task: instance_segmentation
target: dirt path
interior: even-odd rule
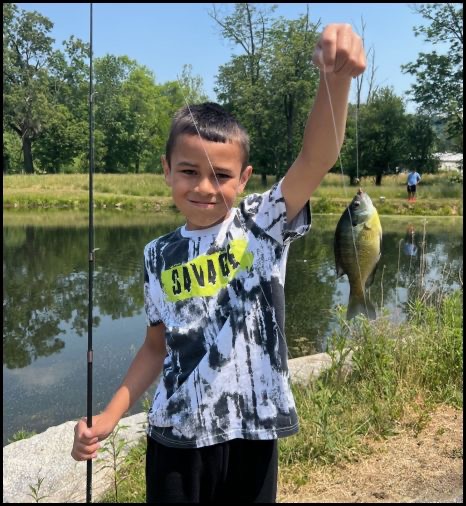
[[[442,407],[432,414],[425,427],[416,435],[413,429],[405,428],[398,434],[383,441],[371,443],[374,452],[357,462],[340,465],[311,473],[307,484],[297,489],[279,484],[278,502],[292,503],[296,502],[309,503],[363,503],[462,502],[463,464],[463,412],[447,407]]]

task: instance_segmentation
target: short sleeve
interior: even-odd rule
[[[151,278],[153,275],[150,271],[149,261],[147,249],[144,252],[144,305],[145,309],[146,321],[147,326],[153,326],[157,325],[162,322],[161,317],[154,300],[153,293],[153,279],[151,282]]]
[[[268,191],[262,194],[253,194],[248,196],[241,202],[240,207],[241,212],[247,223],[250,228],[256,227],[263,231],[268,235],[278,242],[284,244],[291,242],[303,236],[309,232],[312,222],[310,203],[307,203],[290,223],[287,222],[285,201],[281,190],[283,179],[277,183]]]

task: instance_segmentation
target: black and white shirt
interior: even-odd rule
[[[145,276],[144,288],[147,325],[156,325],[162,321],[166,328],[166,344],[168,353],[164,362],[163,371],[149,414],[148,434],[165,446],[184,447],[204,447],[236,438],[255,439],[273,439],[297,433],[298,424],[293,397],[290,388],[287,361],[287,348],[284,336],[284,288],[286,264],[290,242],[308,233],[311,223],[310,205],[306,205],[289,225],[286,220],[286,209],[279,182],[266,193],[246,196],[238,208],[232,209],[226,221],[207,229],[189,231],[182,227],[147,244],[144,250]]]

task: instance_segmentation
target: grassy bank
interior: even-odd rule
[[[425,293],[410,304],[409,319],[401,324],[395,324],[383,317],[373,322],[361,319],[350,324],[342,319],[340,329],[333,337],[329,352],[333,358],[333,366],[307,387],[294,385],[293,389],[300,421],[300,431],[298,435],[280,440],[279,485],[298,488],[309,480],[313,469],[356,459],[368,452],[367,439],[390,437],[406,425],[418,432],[424,427],[434,407],[440,404],[446,404],[461,408],[463,387],[462,290],[451,294]],[[145,439],[133,448],[125,460],[116,466],[116,487],[119,501],[115,501],[115,490],[110,491],[101,502],[145,502]],[[352,352],[353,369],[348,375],[343,368],[343,360],[348,352]]]
[[[418,196],[416,204],[408,203],[404,175],[384,177],[382,186],[376,186],[372,178],[363,178],[360,184],[373,200],[380,214],[425,215],[462,215],[463,211],[462,196],[462,183],[453,180],[451,175],[425,175],[418,189]],[[69,174],[65,175],[12,175],[3,177],[3,208],[48,208],[87,209],[89,188],[87,174]],[[163,176],[155,174],[127,174],[117,175],[95,174],[94,179],[94,197],[95,207],[99,209],[111,208],[154,211],[160,212],[174,210],[169,189],[165,183]],[[328,174],[314,194],[312,201],[314,212],[341,214],[358,188],[349,186],[349,179],[335,174]],[[248,183],[247,193],[260,192],[264,191],[260,176],[254,175]],[[267,186],[273,184],[275,178],[268,175]]]

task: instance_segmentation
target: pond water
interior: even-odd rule
[[[3,445],[20,429],[42,431],[51,426],[84,416],[86,411],[88,268],[87,254],[88,244],[87,217],[85,213],[71,215],[65,211],[49,211],[21,217],[15,212],[4,212],[3,244],[4,300],[3,399]],[[95,245],[97,249],[94,288],[94,326],[93,338],[94,360],[94,414],[103,409],[120,383],[131,361],[145,337],[142,255],[144,245],[153,238],[172,230],[183,222],[177,215],[128,214],[102,211],[96,214]],[[436,283],[446,290],[457,289],[463,265],[462,218],[381,217],[383,232],[382,258],[369,294],[380,315],[384,310],[394,321],[405,318],[408,294],[420,279],[421,266],[425,285]],[[308,236],[292,244],[288,262],[286,280],[286,334],[291,358],[326,350],[326,341],[336,326],[335,308],[348,302],[349,286],[346,276],[337,280],[334,267],[333,238],[338,215],[314,215],[312,229]],[[130,414],[142,411],[142,401],[133,407]],[[147,396],[152,398],[154,385]]]

